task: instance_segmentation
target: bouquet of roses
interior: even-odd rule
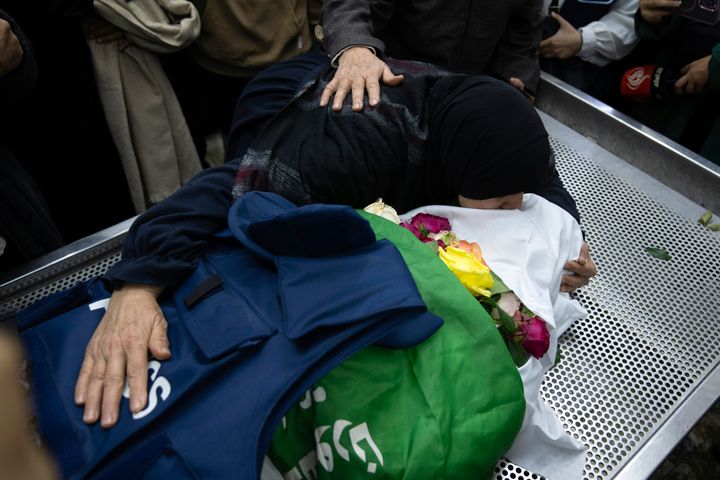
[[[365,210],[393,221],[413,233],[416,237],[438,253],[440,258],[489,313],[494,320],[516,365],[521,366],[527,361],[530,355],[540,359],[549,349],[550,336],[544,321],[527,308],[521,301],[488,266],[483,258],[480,246],[475,242],[468,242],[458,238],[452,231],[449,219],[440,216],[424,213],[417,214],[408,222],[401,222],[393,208],[386,205],[380,199]]]

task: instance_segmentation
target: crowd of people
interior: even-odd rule
[[[403,211],[434,202],[477,208],[520,208],[523,192],[537,193],[580,220],[574,201],[562,185],[542,122],[533,107],[542,69],[647,123],[653,128],[720,164],[720,27],[682,15],[678,0],[508,0],[503,2],[350,0],[241,2],[229,0],[155,2],[157,9],[143,10],[141,3],[107,0],[5,1],[0,12],[0,186],[0,270],[12,267],[140,212],[130,232],[121,260],[104,278],[115,289],[107,312],[88,345],[75,390],[75,401],[84,408],[84,422],[114,426],[127,375],[132,412],[142,411],[147,401],[147,354],[163,360],[171,356],[165,322],[156,300],[161,291],[178,283],[191,272],[209,237],[226,226],[226,211],[236,198],[254,189],[277,193],[297,204],[342,203],[359,209],[380,197]],[[641,104],[620,95],[624,71],[640,64],[666,68],[667,89]],[[579,259],[567,263],[562,285],[564,292],[584,286],[597,271],[585,243]],[[99,44],[121,53],[118,65],[121,105],[113,88],[99,88]],[[208,168],[206,138],[218,130],[224,138],[225,164]],[[150,92],[171,92],[130,102],[136,79],[149,72],[155,77]],[[153,164],[154,148],[167,150],[161,139],[174,138],[169,156],[185,159],[171,166]],[[147,18],[164,12],[168,28],[153,31]],[[172,167],[178,188],[164,184],[151,189]],[[154,144],[138,132],[151,124]],[[177,141],[177,132],[186,132],[193,142]]]
[[[159,202],[200,170],[218,162],[211,159],[205,142],[213,134],[221,133],[226,161],[236,159],[238,149],[252,140],[253,133],[237,128],[242,112],[234,110],[240,94],[253,76],[272,64],[314,50],[328,56],[335,71],[319,102],[339,112],[347,96],[354,111],[378,104],[382,87],[402,85],[403,79],[386,64],[389,58],[425,61],[452,72],[494,75],[510,83],[532,99],[536,94],[541,69],[615,107],[716,163],[720,162],[720,125],[717,114],[720,59],[720,27],[683,15],[680,0],[511,0],[500,6],[484,2],[414,2],[319,0],[293,2],[279,1],[248,5],[235,1],[157,2],[165,31],[151,31],[155,13],[112,0],[63,0],[40,2],[4,1],[0,31],[5,52],[0,69],[2,208],[0,228],[0,272],[16,266],[67,243],[114,224]],[[123,73],[109,86],[105,77],[107,50],[97,50],[96,44],[122,52],[136,64],[149,61],[129,53],[141,49],[159,63],[161,78],[149,87],[153,91],[166,89],[162,99],[144,97],[133,76]],[[620,95],[624,72],[643,65],[663,67],[662,85],[642,98]],[[266,98],[267,105],[254,107],[257,115],[272,115],[279,106]],[[281,90],[289,79],[279,76],[271,86]],[[161,112],[156,102],[170,103]],[[127,58],[119,70],[129,71]],[[139,76],[149,74],[143,64]]]

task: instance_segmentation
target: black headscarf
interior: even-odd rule
[[[554,171],[554,167],[547,133],[536,111],[529,101],[512,86],[500,80],[486,76],[452,76],[437,81],[431,92],[429,116],[429,152],[433,166],[430,172],[434,179],[442,178],[445,182],[444,188],[448,197],[457,198],[458,194],[471,199],[483,199],[530,191],[547,183]]]

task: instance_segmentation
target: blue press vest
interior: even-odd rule
[[[109,294],[97,278],[52,296],[17,314],[17,321],[30,366],[39,429],[44,442],[58,462],[64,478],[256,479],[272,434],[286,411],[313,383],[354,352],[372,343],[395,347],[414,345],[430,336],[443,322],[428,312],[397,249],[386,240],[376,241],[368,223],[349,207],[314,205],[298,208],[278,217],[260,221],[241,231],[231,216],[253,211],[253,198],[273,196],[253,192],[238,200],[230,211],[230,228],[215,236],[194,273],[176,288],[161,295],[159,301],[167,322],[172,358],[164,362],[150,361],[147,408],[133,416],[124,397],[117,425],[109,430],[82,422],[82,409],[73,403],[74,386],[87,343],[103,315]]]

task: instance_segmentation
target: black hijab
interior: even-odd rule
[[[529,101],[512,86],[500,80],[486,76],[453,76],[438,80],[431,92],[429,111],[429,172],[432,179],[444,179],[444,189],[448,198],[456,199],[458,194],[471,199],[484,199],[522,192],[527,192],[547,183],[554,171],[554,167],[547,133],[536,111]]]

